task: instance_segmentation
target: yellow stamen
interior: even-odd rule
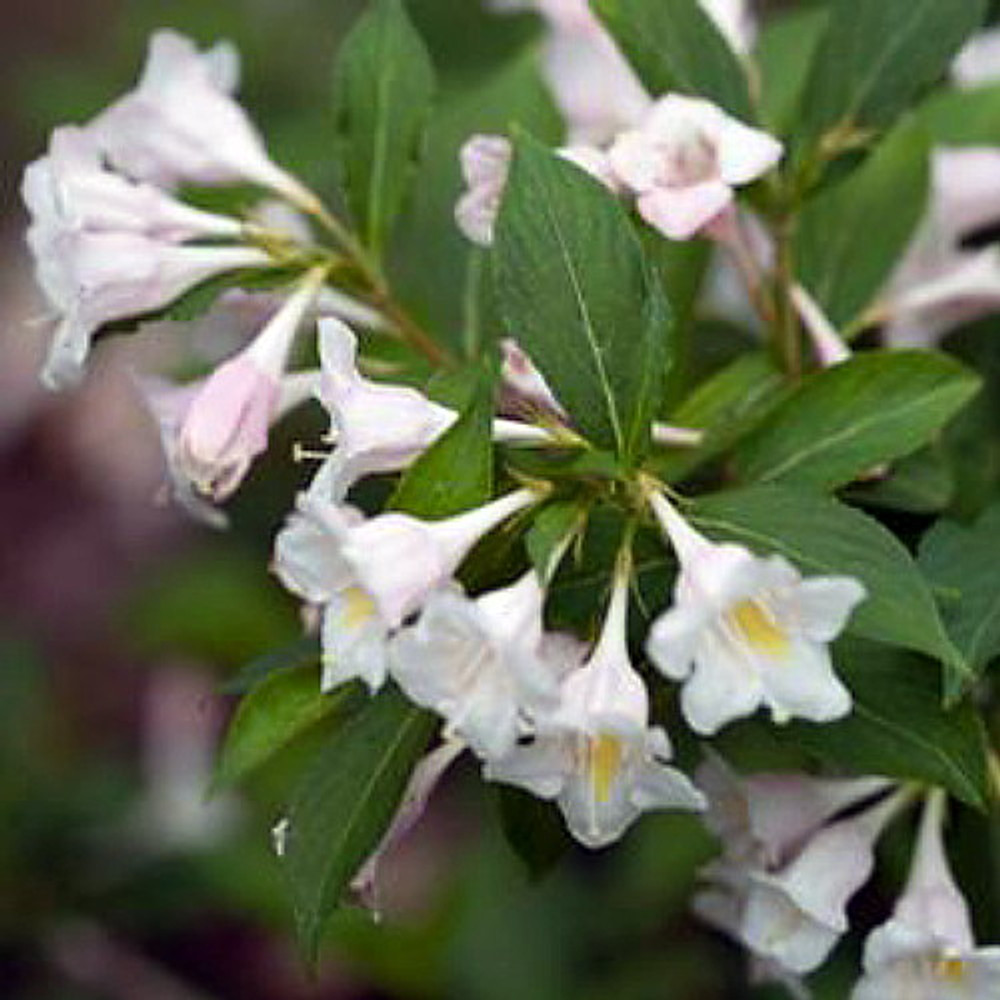
[[[960,958],[956,957],[942,957],[935,962],[934,967],[935,975],[942,979],[952,982],[959,982],[965,978],[967,971],[967,963]]]
[[[623,755],[621,742],[617,737],[607,734],[602,734],[588,741],[588,767],[592,786],[597,803],[603,804],[609,800],[614,782],[620,769]]]
[[[343,591],[344,604],[342,614],[342,619],[348,630],[354,630],[360,628],[376,614],[376,607],[371,597],[363,589],[356,587],[350,587]]]
[[[770,613],[757,602],[752,600],[747,600],[736,605],[728,611],[728,616],[733,625],[756,650],[771,656],[781,656],[787,651],[789,642],[786,634],[778,625]]]

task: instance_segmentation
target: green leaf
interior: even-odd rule
[[[877,296],[923,217],[929,190],[929,144],[925,131],[909,123],[890,134],[862,166],[841,183],[824,191],[807,205],[801,216],[795,247],[802,285],[808,288],[834,324],[840,326],[855,318]]]
[[[969,528],[949,520],[941,520],[923,537],[919,551],[919,564],[934,588],[945,624],[953,641],[973,671],[982,671],[1000,652],[1000,503],[995,503]]]
[[[931,137],[935,144],[956,146],[975,145],[1000,145],[1000,83],[967,90],[945,91],[934,94],[918,109],[917,116],[920,123]]]
[[[699,466],[725,452],[756,427],[790,390],[786,379],[768,355],[762,351],[742,355],[700,385],[671,415],[670,421],[679,426],[705,430],[705,439],[697,448],[672,449],[654,457],[649,464],[659,476],[672,481],[683,479]]]
[[[955,495],[955,478],[939,441],[895,462],[885,473],[870,481],[853,485],[845,493],[847,500],[856,500],[860,505],[925,514],[939,513],[947,507]]]
[[[425,46],[410,19],[401,0],[374,0],[344,39],[337,58],[334,73],[334,106],[338,136],[338,152],[348,203],[365,245],[378,256],[406,196],[435,90],[434,71]]]
[[[401,510],[418,517],[435,519],[447,517],[486,503],[492,496],[493,474],[492,421],[493,413],[493,379],[482,369],[474,373],[477,383],[469,403],[458,419],[404,474],[389,504],[392,509]]]
[[[750,120],[753,115],[746,75],[742,66],[711,18],[696,0],[592,0],[592,6],[630,62],[647,90],[654,95],[674,91],[706,97],[741,119]]]
[[[531,879],[536,881],[544,877],[573,847],[573,841],[557,808],[551,801],[544,800],[513,786],[497,785],[495,790],[502,830],[509,846],[524,864]]]
[[[793,124],[803,88],[818,44],[827,25],[828,13],[825,7],[809,7],[800,10],[793,9],[766,20],[762,27],[755,54],[761,77],[761,117],[772,129],[782,134],[788,131]]]
[[[840,486],[880,464],[911,452],[929,440],[976,392],[980,382],[971,370],[942,354],[922,351],[864,352],[839,365],[811,374],[741,446],[736,459],[743,479],[759,482],[786,481],[827,490]]]
[[[229,726],[216,769],[213,783],[214,787],[228,786],[236,783],[322,719],[345,711],[356,693],[355,688],[343,686],[331,693],[321,693],[319,674],[313,665],[273,673],[243,698]]]
[[[693,508],[694,521],[711,536],[740,542],[758,553],[781,553],[807,575],[848,575],[862,581],[869,595],[854,612],[846,630],[855,635],[924,652],[941,660],[951,672],[964,673],[968,668],[949,639],[927,583],[909,553],[893,535],[873,519],[834,500],[784,486],[771,485],[716,494],[698,499]]]
[[[832,764],[863,774],[878,774],[941,785],[972,806],[984,808],[989,796],[986,740],[978,715],[969,703],[949,711],[942,708],[938,679],[930,663],[906,651],[855,640],[839,641],[834,651],[839,673],[854,694],[854,712],[844,720],[820,725],[796,721],[782,732],[792,743]]]
[[[549,583],[558,568],[559,562],[567,547],[585,530],[587,518],[587,508],[578,503],[567,501],[558,501],[546,505],[534,515],[529,529],[526,534],[525,541],[530,559],[543,583]]]
[[[245,694],[274,673],[319,664],[321,655],[321,646],[317,636],[304,636],[292,642],[269,651],[255,658],[241,668],[237,674],[222,685],[221,689],[224,694]]]
[[[415,764],[426,747],[436,724],[433,716],[409,703],[394,687],[385,688],[343,726],[334,728],[294,793],[289,812],[283,866],[289,884],[301,946],[310,962],[316,960],[325,923],[340,901],[352,877],[378,843],[390,823]]]
[[[526,136],[517,140],[510,176],[498,221],[493,257],[497,291],[508,331],[519,341],[548,380],[554,392],[582,432],[599,445],[615,449],[622,458],[633,459],[648,446],[650,423],[667,366],[666,341],[671,323],[670,310],[659,283],[645,261],[640,244],[622,207],[599,182]]]
[[[965,38],[983,23],[987,0],[831,0],[829,25],[819,45],[804,95],[801,124],[805,135],[816,137],[835,129],[881,129],[891,124],[929,86],[943,76]]]

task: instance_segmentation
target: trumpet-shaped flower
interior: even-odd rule
[[[512,750],[527,721],[553,711],[559,699],[556,675],[541,658],[543,592],[533,569],[512,585],[471,600],[455,589],[445,589],[430,595],[416,624],[399,632],[390,646],[391,674],[410,699],[441,714],[447,721],[446,734],[459,737],[485,758],[498,758]]]
[[[320,386],[320,397],[331,417],[330,437],[336,446],[318,473],[313,487],[320,496],[340,502],[358,479],[373,473],[397,471],[406,467],[441,436],[458,419],[455,411],[434,402],[412,387],[375,382],[362,376],[357,367],[357,338],[346,324],[334,318],[320,320],[320,352],[323,374]],[[493,422],[493,435],[496,440],[511,443],[539,444],[551,440],[544,429],[520,422],[500,419]]]
[[[782,144],[766,133],[743,124],[707,100],[670,93],[656,101],[639,126],[619,135],[608,152],[612,169],[624,185],[636,193],[638,211],[647,222],[670,239],[687,240],[718,220],[733,205],[734,187],[750,183],[774,167],[783,154]]]
[[[159,310],[201,282],[226,271],[268,266],[272,263],[266,252],[251,247],[229,246],[176,246],[133,233],[76,231],[66,230],[50,241],[29,230],[29,242],[36,257],[36,273],[43,290],[59,317],[41,377],[49,388],[61,388],[79,381],[94,333],[105,324]]]
[[[724,856],[729,862],[770,871],[783,864],[808,837],[839,813],[885,790],[891,783],[888,779],[869,777],[854,779],[823,779],[795,773],[780,774],[764,773],[743,777],[735,773],[719,755],[711,752],[695,774],[698,786],[705,792],[708,802],[705,824],[722,842]]]
[[[390,631],[399,627],[406,616],[418,610],[433,592],[444,587],[474,543],[504,520],[536,500],[530,490],[519,490],[486,505],[448,519],[429,523],[400,513],[385,513],[366,521],[355,509],[338,505],[311,490],[299,496],[298,507],[276,539],[274,568],[284,584],[308,602],[323,606],[324,688],[361,676],[374,690],[384,681],[386,670],[386,642]]]
[[[88,126],[113,165],[131,177],[169,188],[181,183],[218,184],[249,182],[271,189],[300,205],[311,206],[315,199],[299,182],[269,159],[262,140],[243,109],[231,96],[238,83],[239,57],[232,44],[224,42],[201,54],[190,40],[175,32],[163,29],[152,34],[146,64],[137,87],[106,109]]]
[[[555,799],[573,836],[588,847],[600,847],[617,840],[642,812],[658,808],[703,809],[704,797],[681,772],[667,765],[672,750],[665,730],[648,726],[648,696],[643,682],[629,662],[626,640],[627,575],[618,574],[601,636],[586,663],[563,680],[561,707],[548,718],[536,719],[535,735],[502,758],[487,761],[484,770],[486,778],[522,786],[542,798]]]
[[[864,975],[851,994],[852,1000],[996,1000],[1000,997],[1000,947],[975,948],[967,905],[951,874],[942,838],[944,794],[939,791],[932,793],[925,806],[909,880],[890,920],[872,933],[865,944]]]
[[[239,485],[255,457],[266,449],[268,430],[276,415],[281,398],[281,382],[293,341],[303,317],[313,303],[325,276],[321,268],[309,275],[247,348],[220,366],[200,385],[179,422],[176,447],[172,449],[177,467],[199,492],[219,501],[231,495]]]
[[[405,467],[439,437],[457,419],[454,411],[431,401],[417,390],[405,386],[383,384],[364,378],[357,369],[357,339],[347,325],[332,317],[319,322],[319,342],[322,371],[320,398],[332,417],[331,436],[336,443],[327,473],[333,500],[340,500],[357,479],[370,473],[396,471]]]
[[[238,219],[196,209],[181,202],[151,184],[134,182],[106,168],[93,135],[80,127],[64,126],[52,132],[48,153],[26,167],[22,189],[24,200],[32,215],[32,229],[50,233],[53,240],[62,230],[77,230],[136,233],[168,242],[180,242],[198,237],[240,237],[244,228]],[[45,235],[33,237],[44,242]]]
[[[322,658],[321,690],[329,690],[351,679],[360,678],[374,691],[381,686],[387,674],[387,644],[390,627],[379,613],[371,597],[359,584],[351,567],[342,556],[341,544],[350,528],[364,523],[363,515],[353,508],[323,503],[311,495],[301,495],[297,509],[277,536],[275,544],[274,569],[286,587],[310,603],[324,608],[321,628]]]
[[[952,75],[956,83],[963,88],[971,89],[1000,80],[1000,29],[993,28],[975,33],[962,47],[952,64]]]
[[[135,379],[141,399],[156,422],[165,459],[169,494],[185,511],[197,520],[211,527],[224,528],[228,522],[226,516],[192,480],[185,459],[179,449],[181,432],[187,416],[206,383],[206,379],[180,385],[154,376],[140,376]],[[272,423],[314,396],[319,381],[318,372],[299,372],[283,376],[279,384],[278,401],[271,418]],[[216,483],[221,482],[226,476],[215,476]]]
[[[775,961],[797,975],[809,972],[821,965],[847,928],[846,906],[852,897],[868,879],[874,866],[874,846],[885,827],[907,802],[907,792],[899,792],[856,815],[821,828],[789,863],[775,873],[751,871],[741,923],[741,936],[744,943],[759,956]]]
[[[795,716],[826,722],[844,715],[851,709],[850,694],[833,672],[827,644],[842,630],[852,609],[866,596],[861,584],[849,577],[821,577],[805,579],[782,557],[759,558],[740,545],[712,543],[692,528],[659,493],[652,494],[650,502],[676,552],[680,566],[674,593],[675,603],[654,622],[646,645],[649,656],[666,676],[684,683],[682,706],[687,721],[698,732],[710,735],[730,720],[751,714],[760,705],[766,705],[779,723]]]

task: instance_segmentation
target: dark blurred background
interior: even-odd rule
[[[315,427],[288,426],[232,506],[233,530],[222,534],[199,528],[154,500],[163,475],[155,431],[135,399],[128,368],[184,368],[191,338],[169,325],[103,347],[83,388],[55,398],[39,389],[36,374],[47,336],[21,237],[25,221],[16,193],[24,163],[42,152],[54,124],[85,120],[135,82],[153,28],[171,25],[205,44],[224,36],[236,42],[244,60],[242,95],[277,158],[322,190],[330,183],[329,65],[339,37],[360,4],[344,0],[4,0],[0,4],[0,140],[4,210],[0,222],[0,999],[9,1000],[359,1000],[366,998],[715,1000],[782,995],[746,986],[742,956],[685,914],[696,867],[713,849],[694,821],[676,816],[647,817],[615,849],[592,856],[578,850],[535,879],[500,836],[495,801],[468,764],[451,773],[411,838],[389,863],[384,920],[348,907],[333,920],[326,962],[316,978],[302,971],[270,839],[299,747],[258,776],[245,793],[205,797],[216,743],[233,701],[221,687],[245,661],[298,636],[297,609],[267,572],[270,541],[303,472],[289,460],[291,441]],[[483,83],[539,30],[530,16],[487,19],[473,0],[417,0],[411,5],[443,75],[442,109],[431,133],[444,179],[416,209],[444,244],[454,240],[449,207],[458,183],[453,151],[471,128],[503,125],[507,90]],[[856,951],[826,973],[820,988],[831,999],[846,996]],[[416,286],[414,296],[433,314],[433,294]],[[538,128],[553,130],[550,111],[537,111]]]

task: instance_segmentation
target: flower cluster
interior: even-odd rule
[[[665,722],[706,739],[762,710],[767,723],[834,723],[852,712],[852,694],[835,669],[831,647],[869,593],[854,574],[803,575],[802,566],[838,565],[876,585],[855,563],[802,559],[793,546],[765,544],[759,552],[717,534],[675,487],[667,459],[704,443],[705,431],[652,419],[670,414],[668,399],[641,400],[645,453],[586,439],[584,416],[571,411],[571,374],[546,367],[545,342],[529,340],[530,314],[484,345],[461,374],[491,375],[479,442],[495,461],[496,483],[434,520],[406,503],[407,489],[466,425],[466,411],[446,404],[425,370],[464,367],[398,302],[380,255],[271,157],[236,99],[237,56],[226,44],[201,53],[185,38],[164,30],[154,35],[140,84],[86,125],[57,128],[47,154],[27,168],[22,189],[32,217],[28,240],[56,325],[42,379],[57,388],[80,378],[93,339],[117,325],[155,316],[196,288],[261,283],[251,338],[196,379],[181,383],[142,373],[135,382],[160,430],[170,491],[202,521],[224,525],[221,509],[268,446],[270,427],[293,407],[315,402],[329,421],[321,445],[298,456],[320,462],[274,540],[272,570],[304,607],[303,621],[319,635],[322,693],[350,683],[379,701],[387,685],[440,722],[440,743],[414,766],[396,813],[351,883],[361,898],[377,906],[380,861],[417,821],[441,775],[467,750],[487,781],[514,785],[557,805],[573,838],[591,849],[612,844],[646,811],[675,809],[699,814],[722,842],[721,856],[704,869],[695,911],[753,953],[756,972],[806,996],[802,978],[820,966],[848,928],[847,903],[873,872],[875,845],[887,825],[923,794],[926,800],[910,878],[890,920],[871,934],[855,998],[998,996],[998,949],[975,949],[966,908],[945,859],[943,794],[873,776],[854,779],[770,774],[741,779],[712,751],[692,780],[678,765]],[[710,238],[730,252],[758,316],[793,353],[785,375],[799,392],[802,344],[811,342],[817,369],[850,361],[845,341],[792,269],[786,235],[737,208],[738,189],[768,175],[780,188],[783,143],[703,98],[684,93],[647,94],[584,0],[536,0],[548,27],[543,63],[570,130],[558,156],[586,172],[630,209],[616,214],[647,275],[633,223],[650,239]],[[918,333],[917,317],[936,329],[939,313],[997,294],[997,249],[968,250],[961,237],[995,218],[980,211],[996,152],[936,152],[932,215],[887,286],[878,320]],[[469,241],[490,248],[508,186],[514,145],[502,135],[472,135],[459,154],[466,189],[455,204],[455,221]],[[579,568],[596,512],[612,515],[619,534],[604,552],[593,602],[571,627],[555,628],[554,593]],[[238,183],[262,188],[268,199],[240,216],[199,209],[182,191]],[[701,0],[742,67],[755,34],[744,3]],[[614,396],[609,358],[573,269],[569,315],[578,313],[602,395]],[[636,564],[640,544],[658,545],[661,592],[651,600]],[[402,361],[373,365],[370,343],[392,337]],[[631,404],[636,372],[627,370],[609,413]],[[541,545],[542,529],[562,508],[573,515]],[[387,505],[372,499],[398,473],[404,482]],[[508,556],[493,566],[483,553],[502,540]],[[280,823],[282,849],[297,832]],[[967,54],[955,73],[972,72]]]

